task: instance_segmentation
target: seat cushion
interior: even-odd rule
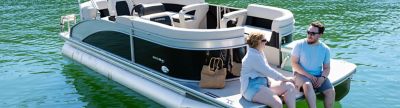
[[[175,14],[171,16],[173,17],[172,18],[174,22],[180,23],[179,18],[179,14]],[[195,18],[193,17],[195,16],[186,14],[184,15],[185,21],[189,20],[193,20]]]
[[[252,32],[259,32],[263,33],[268,42],[270,42],[271,36],[272,36],[272,32],[271,30],[258,27],[247,25],[243,26],[244,28],[245,34],[250,34]]]
[[[170,13],[171,14],[173,13],[165,12],[160,12],[162,13],[158,13],[142,16],[141,18],[149,20],[156,22],[157,22],[168,25],[172,26],[172,22],[170,17]]]

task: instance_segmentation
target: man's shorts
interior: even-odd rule
[[[295,80],[294,78],[295,82],[296,88],[300,89],[305,82],[310,82],[311,85],[312,83],[311,79],[310,79],[303,75],[299,74],[295,72],[294,74],[295,78]],[[333,88],[333,86],[328,78],[326,78],[326,79],[322,85],[318,88],[313,87],[315,88],[314,89],[318,92],[322,92],[329,89]]]

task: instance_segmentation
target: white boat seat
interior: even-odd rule
[[[159,3],[152,3],[148,4],[139,4],[134,7],[134,9],[136,13],[139,17],[152,14],[158,13],[165,12],[165,8],[163,4]]]
[[[173,26],[171,16],[178,13],[173,12],[169,12],[165,11],[165,7],[160,3],[152,3],[150,4],[140,4],[136,6],[135,6],[134,10],[135,10],[137,15],[142,18],[145,19],[157,22],[168,25]]]
[[[294,21],[293,14],[287,10],[274,7],[266,6],[251,4],[245,9],[232,12],[225,14],[220,22],[220,28],[228,28],[228,22],[236,20],[236,26],[244,27],[244,30],[246,34],[253,32],[259,32],[263,33],[265,37],[268,41],[267,46],[264,50],[266,51],[267,58],[269,62],[275,65],[280,65],[281,63],[280,56],[280,52],[281,40],[284,36],[288,36],[294,32]]]
[[[131,12],[133,8],[133,2],[130,0],[108,0],[108,8],[110,12],[110,16],[118,16],[127,15],[131,15],[132,12]]]
[[[199,3],[197,4],[193,4],[184,6],[177,15],[172,16],[173,18],[173,25],[177,27],[186,28],[190,28],[195,29],[199,28],[201,22],[205,17],[209,7],[208,8],[208,3]],[[194,10],[194,14],[192,15],[189,14],[193,12]]]
[[[232,20],[236,20],[236,26],[249,26],[245,28],[250,29],[250,30],[245,30],[247,34],[248,33],[252,31],[251,30],[256,30],[252,28],[257,28],[256,32],[257,31],[262,31],[262,30],[279,33],[280,36],[285,36],[290,34],[294,32],[294,21],[293,14],[289,11],[287,10],[274,7],[252,4],[247,7],[247,9],[240,10],[228,13],[224,15],[220,23],[220,27],[223,28],[227,28],[228,22]],[[263,13],[269,13],[267,14],[261,14]]]
[[[168,25],[173,26],[172,24],[172,20],[170,16],[170,15],[174,13],[166,12],[160,12],[162,13],[158,13],[142,16],[141,18],[156,22]]]
[[[142,4],[147,4],[158,3],[162,3],[162,0],[132,0],[135,6]]]
[[[268,42],[270,42],[271,37],[272,33],[272,32],[273,31],[269,30],[259,27],[247,25],[243,26],[244,28],[245,34],[247,34],[247,35],[251,33],[252,32],[258,32],[263,33]]]
[[[179,14],[173,14],[172,17],[173,21],[179,23],[180,23],[179,18]],[[188,14],[184,15],[184,20],[193,20],[194,19],[194,15],[193,15]]]
[[[140,4],[136,6],[135,6],[134,10],[136,11],[138,16],[145,19],[173,26],[177,27],[186,28],[199,28],[199,25],[203,18],[204,19],[205,15],[208,10],[208,6],[209,5],[205,3],[188,5],[183,7],[181,11],[178,13],[169,11],[165,11],[165,7],[160,3],[153,3],[149,4]],[[180,18],[181,14],[183,17],[181,22]],[[203,9],[207,9],[207,10],[201,10]],[[168,22],[171,21],[173,22]]]

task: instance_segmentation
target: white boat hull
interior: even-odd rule
[[[72,46],[66,42],[62,49],[62,53],[66,56],[80,63],[109,78],[149,98],[155,101],[164,106],[169,107],[177,108],[178,107],[214,107],[210,105],[205,103],[204,103],[185,97],[185,94],[180,94],[167,88],[163,87],[156,83],[148,80],[142,77],[132,74],[132,72],[129,72],[103,60],[82,51]]]

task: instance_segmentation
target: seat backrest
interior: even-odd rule
[[[254,26],[259,27],[270,29],[273,31],[282,32],[281,28],[284,26],[292,24],[293,26],[294,22],[293,14],[288,10],[275,7],[259,5],[254,4],[250,4],[247,8],[247,14],[248,16],[246,20],[246,25],[250,25]]]
[[[247,13],[248,16],[246,20],[246,25],[250,25],[263,28],[270,29],[271,29],[272,24],[273,20],[277,18],[282,16],[283,14],[279,8],[267,6],[252,4],[250,4],[247,8],[248,12]]]
[[[138,16],[142,16],[151,14],[165,12],[165,8],[163,4],[159,3],[152,3],[150,4],[143,4],[135,5],[134,10],[135,11],[137,12]]]
[[[266,19],[268,19],[272,20],[277,18],[283,16],[284,12],[283,14],[283,9],[278,8],[269,6],[266,6],[254,4],[250,4],[249,6],[248,4],[247,11],[248,9],[247,15],[250,16]]]
[[[247,10],[245,9],[240,10],[231,12],[230,12],[226,14],[224,14],[222,20],[220,22],[220,28],[228,28],[228,22],[234,20],[236,21],[236,26],[241,26],[245,23],[247,15]]]
[[[141,4],[146,4],[157,3],[161,3],[161,0],[133,0],[133,3],[135,6]]]
[[[91,0],[91,2],[94,8],[99,11],[101,19],[103,17],[105,17],[110,15],[109,12],[108,8],[108,4],[107,0]]]
[[[117,16],[126,15],[130,15],[133,8],[133,2],[130,0],[109,0],[108,3],[108,7],[110,12],[110,16]]]
[[[178,14],[179,14],[179,22],[177,22],[177,27],[188,28],[199,28],[201,21],[205,18],[209,8],[208,3],[199,3],[197,4],[193,4],[185,6],[182,9]],[[190,14],[191,13],[194,12],[193,18],[188,18],[190,19],[185,18],[186,14]]]

